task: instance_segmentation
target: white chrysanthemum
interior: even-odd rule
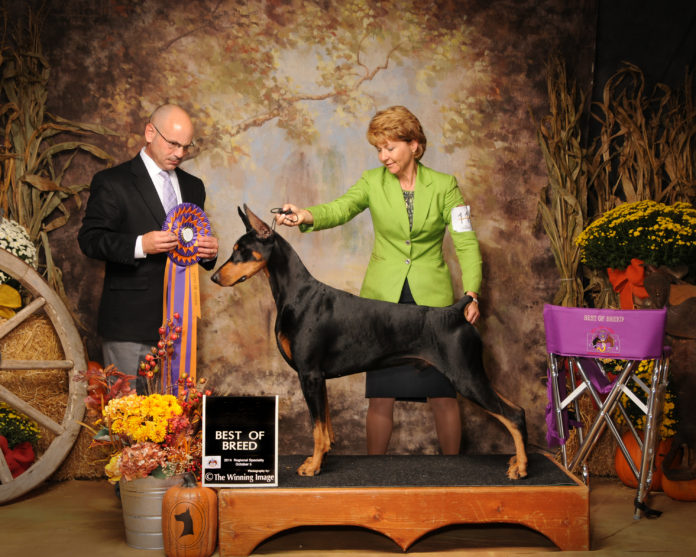
[[[37,251],[25,228],[15,221],[5,218],[0,217],[0,249],[3,249],[18,257],[36,269],[38,264]],[[11,277],[0,271],[0,284],[4,283],[9,281]]]

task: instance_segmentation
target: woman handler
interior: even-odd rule
[[[382,167],[366,171],[346,193],[332,202],[302,209],[288,203],[282,208],[293,213],[276,215],[277,224],[300,227],[301,231],[316,231],[342,225],[366,209],[370,210],[375,236],[374,246],[360,293],[362,297],[393,302],[446,307],[454,302],[454,294],[449,271],[443,257],[442,247],[445,230],[449,228],[460,265],[464,291],[474,299],[464,310],[466,320],[474,324],[479,317],[478,298],[481,282],[481,259],[478,241],[470,223],[469,213],[454,177],[428,168],[421,163],[427,142],[419,120],[404,106],[393,106],[377,113],[369,123],[367,139],[376,149]],[[458,454],[461,440],[461,422],[455,390],[447,378],[431,366],[421,371],[410,364],[367,372],[366,396],[369,400],[366,424],[368,454],[386,454],[393,427],[393,409],[395,400],[428,400],[433,413],[442,454]]]

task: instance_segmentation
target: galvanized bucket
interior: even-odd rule
[[[174,476],[170,478],[161,479],[150,476],[145,478],[128,481],[123,479],[120,480],[120,490],[127,545],[137,549],[164,549],[161,518],[162,514],[162,500],[165,493],[170,487],[181,485],[183,480],[183,476]]]

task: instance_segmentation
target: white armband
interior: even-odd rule
[[[470,207],[467,205],[460,205],[453,208],[451,212],[451,221],[452,227],[455,232],[465,232],[473,230],[470,218]]]

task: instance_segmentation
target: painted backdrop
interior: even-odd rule
[[[551,0],[493,1],[354,0],[182,1],[72,1],[52,2],[43,45],[53,66],[49,108],[64,117],[106,125],[120,135],[103,141],[118,162],[133,156],[141,146],[143,127],[151,111],[164,101],[180,103],[194,115],[200,152],[183,166],[206,181],[208,192],[207,210],[225,260],[243,229],[236,207],[244,203],[270,222],[270,209],[288,201],[304,206],[333,199],[353,184],[364,170],[379,165],[375,150],[365,140],[366,125],[377,110],[395,104],[407,105],[422,121],[429,142],[424,164],[457,177],[466,201],[471,205],[484,260],[481,330],[489,375],[499,392],[527,409],[531,443],[544,445],[545,360],[541,307],[552,298],[558,282],[546,238],[536,222],[537,197],[546,179],[533,120],[546,114],[545,63],[554,55],[562,56],[581,84],[589,84],[594,40],[594,1]],[[199,373],[207,376],[219,395],[280,394],[281,453],[307,452],[312,442],[308,416],[295,374],[277,354],[272,334],[275,312],[266,278],[260,275],[235,288],[223,289],[209,281],[210,272],[201,271],[203,317],[199,327]],[[296,230],[281,229],[317,279],[357,294],[371,249],[372,233],[369,215],[364,214],[339,229],[303,235]],[[94,333],[103,266],[82,256],[75,241],[83,207],[75,207],[71,225],[51,237],[69,294],[84,325],[83,333],[92,359],[99,359],[99,340]],[[364,453],[364,377],[358,374],[329,383],[330,406],[337,437],[336,453]],[[430,412],[424,404],[402,403],[397,408],[392,452],[437,452],[437,444]],[[507,432],[472,405],[462,401],[466,451],[513,451]],[[100,167],[82,168],[86,181]]]

